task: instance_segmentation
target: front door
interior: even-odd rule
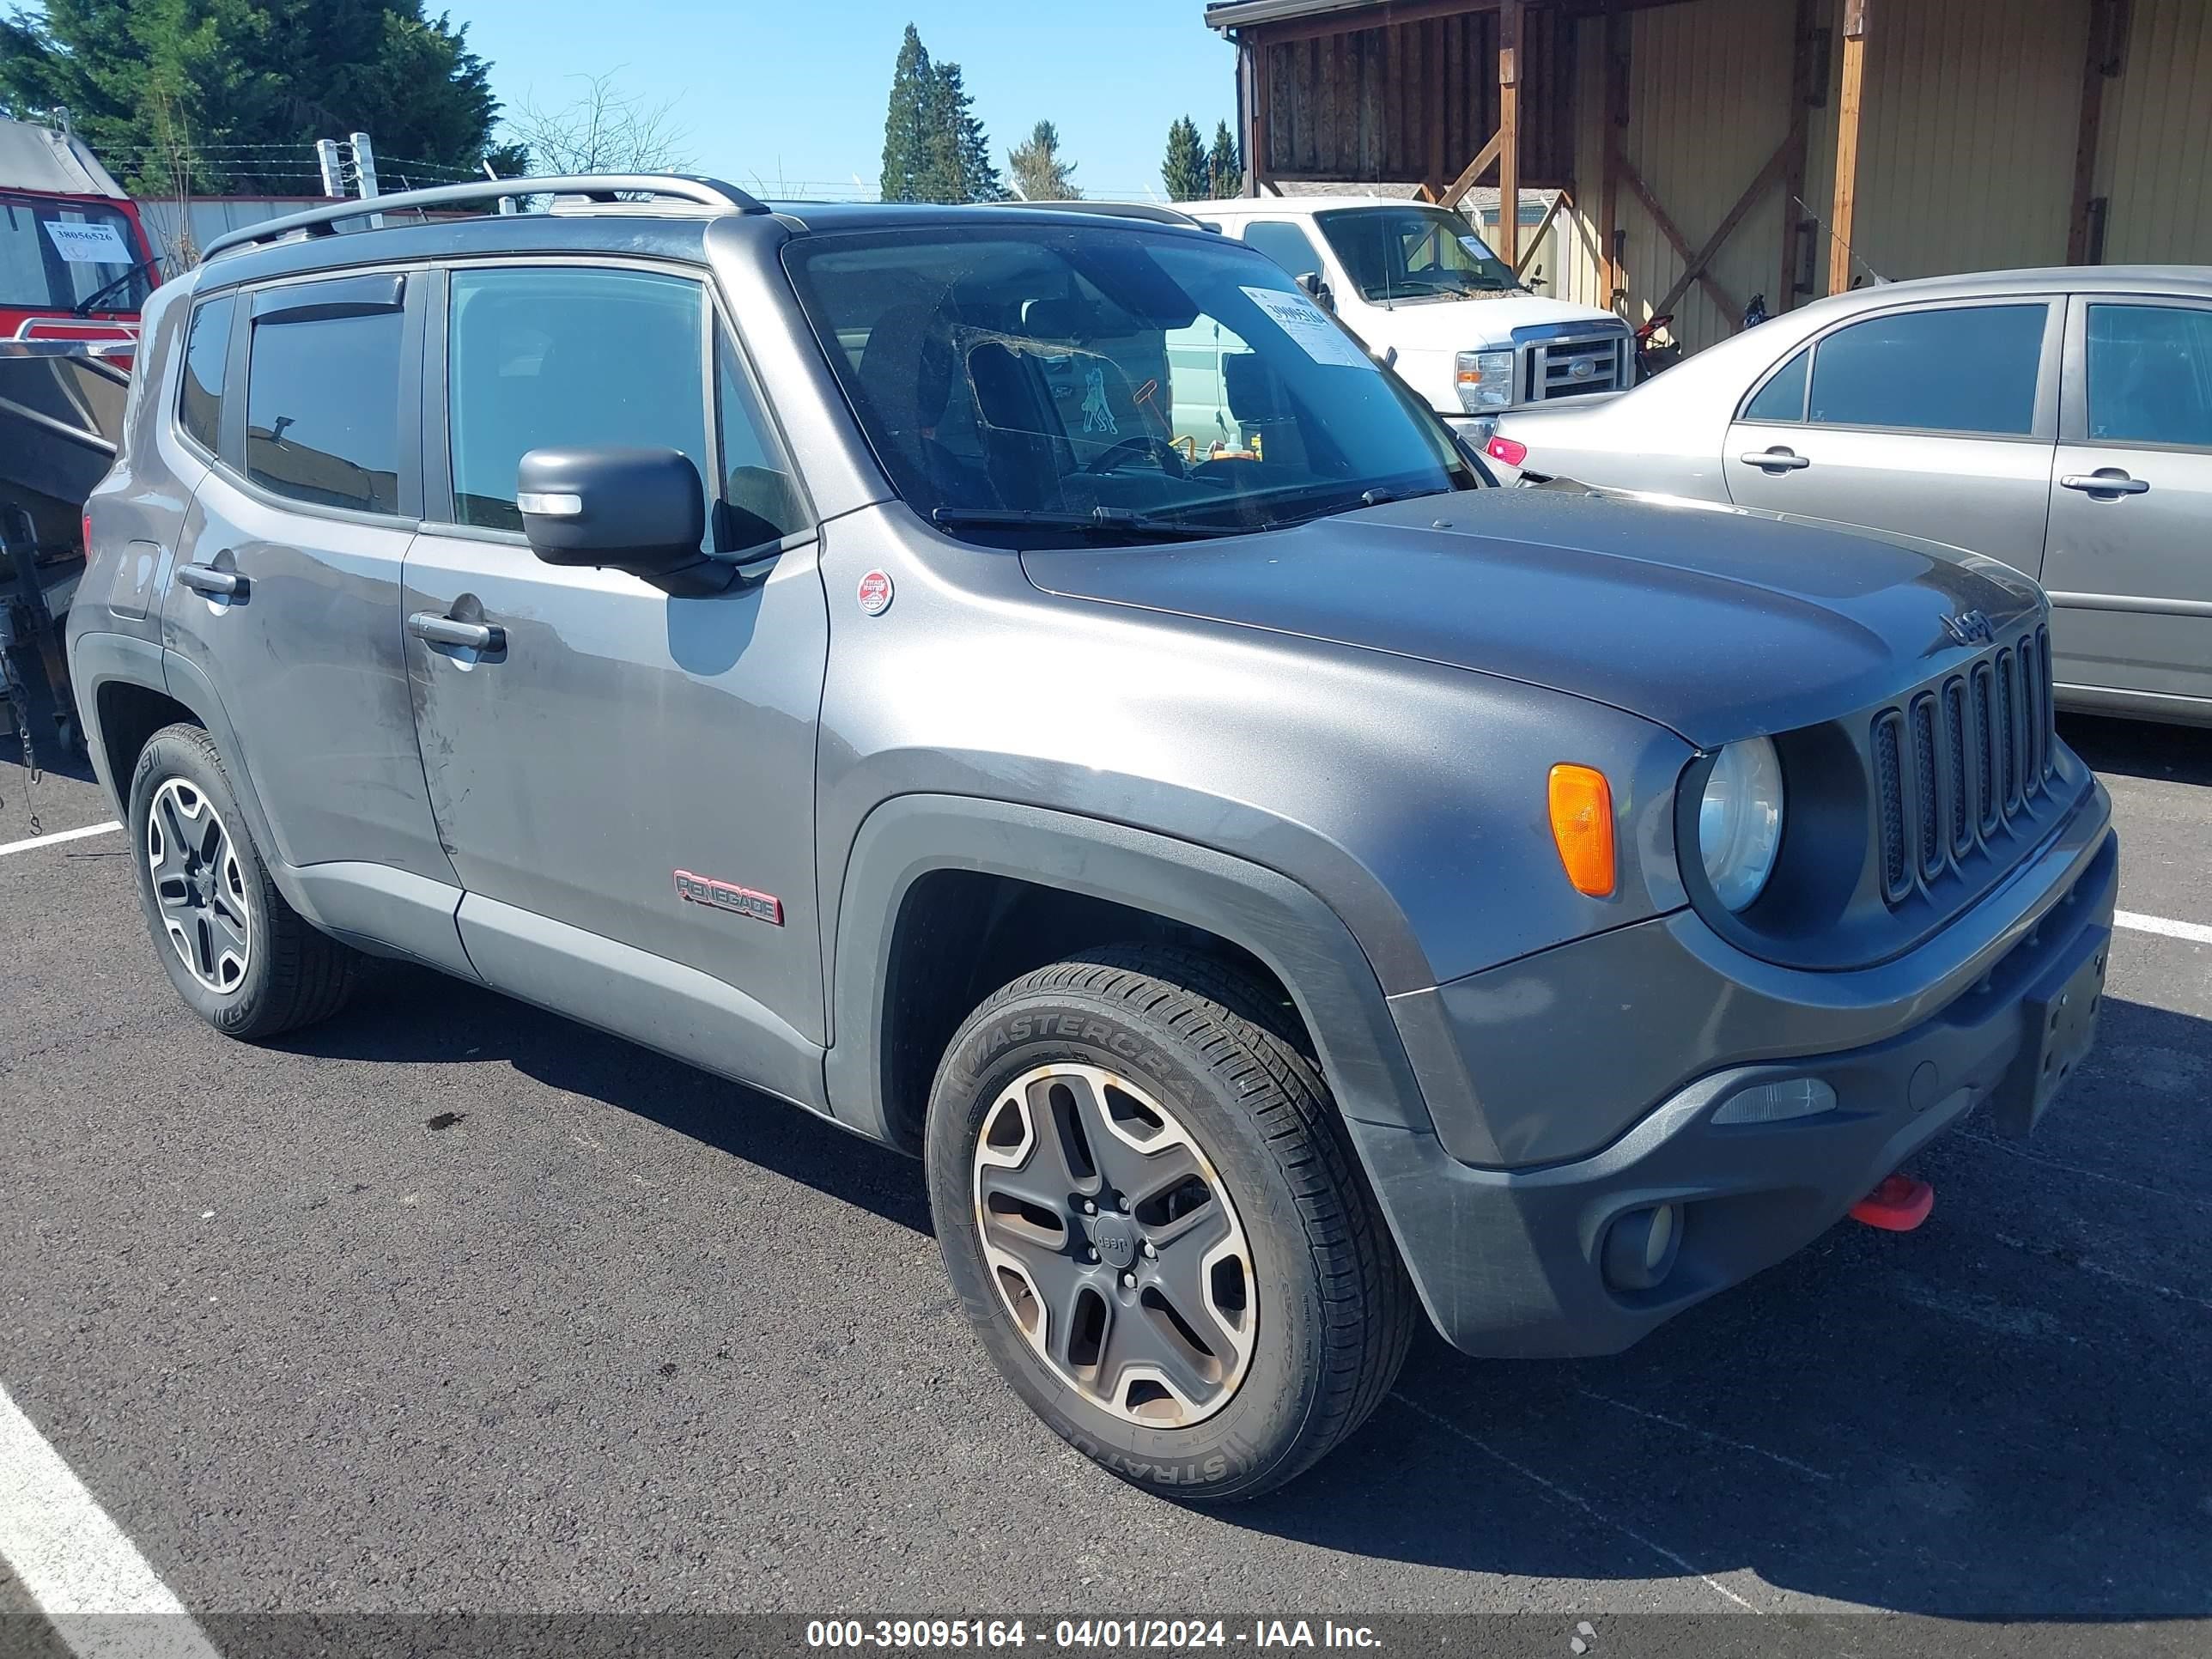
[[[1735,503],[1924,537],[1989,556],[2035,575],[2044,544],[2055,428],[2060,318],[2042,299],[1913,307],[1848,322],[1805,346],[1754,387],[1727,430],[1721,470]]]
[[[663,270],[541,264],[455,269],[432,316],[428,432],[428,519],[405,567],[409,666],[431,801],[465,890],[460,930],[477,965],[493,982],[802,1098],[811,1093],[783,1073],[785,1038],[819,1046],[826,1036],[813,866],[813,757],[827,647],[827,614],[808,514],[746,370],[699,279]],[[541,563],[524,540],[515,502],[517,464],[528,450],[553,446],[668,446],[694,458],[715,500],[708,534],[719,550],[752,559],[732,590],[711,598],[675,598],[628,573]],[[497,629],[495,649],[446,643],[420,617]]]
[[[2212,714],[2212,303],[2165,299],[2076,297],[2069,320],[2068,391],[2057,454],[2044,580],[2051,595],[2054,672],[2060,684],[2114,690],[2140,700],[2190,699],[2172,712]]]

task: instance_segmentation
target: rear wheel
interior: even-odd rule
[[[352,987],[359,956],[313,928],[285,903],[252,838],[215,745],[200,727],[179,723],[155,732],[141,752],[131,787],[129,824],[140,897],[158,954],[173,984],[194,1011],[218,1030],[242,1039],[264,1038],[326,1018],[342,1006]]]
[[[1133,947],[1099,951],[1038,970],[998,991],[968,1019],[946,1054],[933,1091],[926,1145],[933,1212],[949,1273],[991,1356],[1034,1411],[1076,1448],[1132,1482],[1215,1499],[1258,1496],[1307,1468],[1365,1420],[1393,1381],[1412,1334],[1413,1297],[1316,1069],[1255,988],[1210,960],[1182,951]]]

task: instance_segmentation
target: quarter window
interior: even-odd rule
[[[1809,348],[1800,351],[1764,386],[1746,407],[1741,419],[1761,423],[1798,422],[1804,420],[1808,377],[1811,352]]]
[[[717,345],[717,398],[724,525],[721,546],[732,552],[774,543],[801,529],[807,520],[793,478],[775,445],[767,419],[728,338],[721,337]]]
[[[643,271],[574,268],[503,268],[455,273],[451,279],[448,386],[453,517],[460,524],[519,531],[523,526],[514,502],[518,465],[524,453],[539,447],[619,446],[675,448],[692,459],[710,488],[704,362],[704,294],[696,282]]]
[[[235,296],[227,295],[200,305],[192,314],[185,351],[178,419],[184,432],[211,455],[219,452],[223,382],[229,350]]]
[[[2094,441],[2172,445],[2212,449],[2212,311],[2136,305],[2091,305],[2087,325],[2088,437]]]
[[[273,319],[256,323],[247,377],[246,471],[252,482],[277,494],[307,502],[382,514],[398,512],[400,449],[398,396],[403,313],[396,308],[346,315]]]
[[[2029,304],[1947,307],[1883,314],[1844,328],[1820,341],[1814,355],[1808,418],[1814,423],[1913,428],[1972,434],[2027,435],[2032,432],[2047,306]]]

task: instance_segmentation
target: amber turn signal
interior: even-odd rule
[[[1587,766],[1563,763],[1553,766],[1549,776],[1548,803],[1553,833],[1565,869],[1573,887],[1584,895],[1600,897],[1610,896],[1616,885],[1616,862],[1613,808],[1608,781],[1603,773]]]

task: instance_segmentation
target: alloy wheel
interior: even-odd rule
[[[1224,1183],[1189,1133],[1158,1100],[1129,1079],[1097,1067],[1068,1061],[1033,1069],[1004,1087],[984,1115],[973,1154],[973,1200],[982,1250],[1005,1308],[1037,1357],[1088,1401],[1122,1419],[1156,1429],[1188,1426],[1218,1413],[1234,1395],[1251,1362],[1259,1310],[1250,1246]]]
[[[170,778],[158,787],[149,809],[144,849],[161,921],[180,960],[199,985],[220,994],[235,991],[243,981],[251,962],[252,938],[246,878],[229,832],[207,796],[186,778]]]

